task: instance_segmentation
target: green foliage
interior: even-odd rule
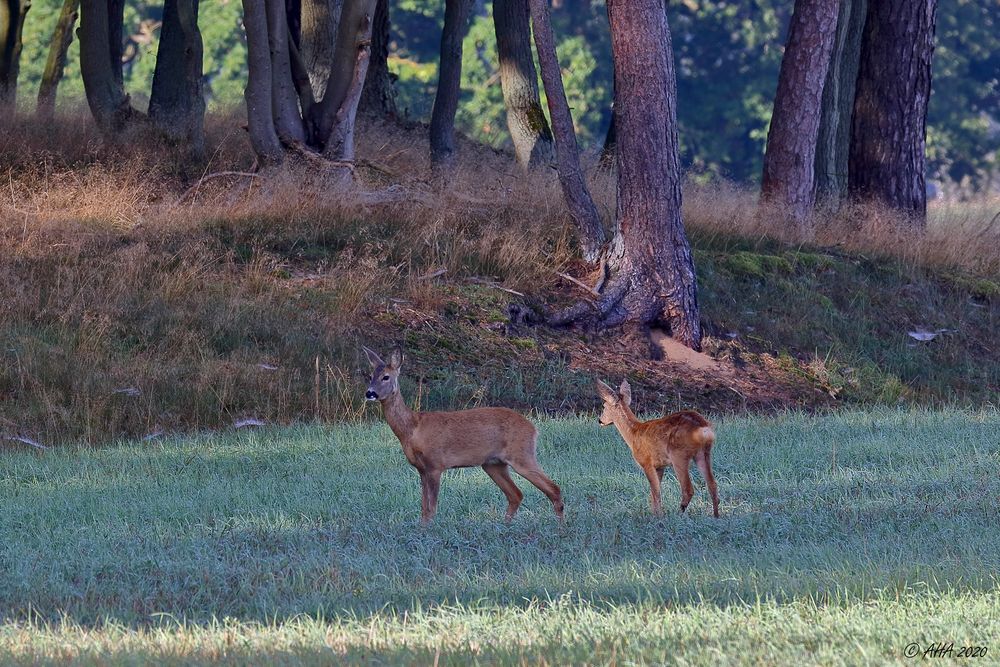
[[[0,450],[0,663],[103,664],[281,663],[290,665],[338,662],[440,664],[718,664],[722,654],[733,664],[848,664],[861,653],[874,663],[895,662],[908,642],[927,639],[917,628],[934,628],[933,638],[985,644],[1000,631],[998,496],[997,412],[880,410],[830,416],[718,419],[714,461],[723,515],[716,521],[696,470],[696,495],[686,515],[679,514],[677,484],[670,478],[664,486],[665,517],[650,516],[647,484],[614,428],[600,429],[594,418],[540,421],[539,461],[565,491],[566,522],[558,523],[546,498],[518,476],[526,500],[510,526],[501,521],[506,503],[482,470],[451,471],[444,476],[438,516],[430,528],[419,527],[419,483],[385,424],[302,427],[36,452]]]
[[[929,101],[927,146],[930,174],[937,178],[979,188],[984,185],[984,175],[1000,171],[1000,88],[1000,3],[977,0],[946,0],[939,3],[931,96]]]

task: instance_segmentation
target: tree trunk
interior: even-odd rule
[[[275,130],[271,91],[272,79],[271,62],[268,38],[268,24],[265,0],[242,0],[248,55],[248,74],[245,94],[248,116],[248,128],[251,143],[259,160],[266,165],[280,163],[283,158],[283,150]]]
[[[761,198],[776,204],[794,221],[801,225],[807,221],[813,209],[815,193],[814,184],[815,153],[820,121],[822,96],[836,31],[838,0],[796,0],[785,50],[782,60],[764,160]]]
[[[303,20],[301,36],[296,37],[296,18],[289,19],[289,8],[284,0],[243,0],[245,25],[247,37],[249,74],[245,93],[251,142],[258,157],[265,164],[279,163],[287,149],[317,164],[343,169],[319,157],[340,161],[353,159],[354,120],[365,77],[370,48],[371,20],[376,0],[347,0],[338,23],[338,33],[325,94],[318,103],[314,103],[305,65],[298,47],[305,48],[312,23]]]
[[[344,0],[301,0],[300,44],[299,49],[312,86],[313,96],[317,99],[321,98],[327,87],[330,74],[340,17]]]
[[[535,68],[531,44],[531,33],[528,0],[493,0],[493,14],[498,53],[500,78],[507,115],[507,124],[518,163],[523,167],[532,167],[552,163],[554,149],[552,135],[540,101],[537,72]]]
[[[287,143],[306,141],[306,131],[299,108],[298,93],[295,88],[292,72],[290,44],[290,33],[284,0],[265,0],[266,4],[268,37],[271,65],[271,92],[275,129],[280,139]]]
[[[37,101],[36,114],[43,120],[52,118],[55,109],[57,89],[63,75],[66,62],[68,49],[73,39],[73,29],[79,14],[80,0],[65,0],[63,5],[54,31],[40,85]]]
[[[324,142],[323,156],[334,161],[350,161],[354,159],[354,132],[356,115],[365,84],[371,49],[371,14],[365,14],[361,23],[354,24],[355,33],[348,35],[342,30],[338,38],[356,44],[351,79],[335,115],[331,129]],[[374,3],[368,2],[370,9],[374,12]],[[342,20],[341,26],[351,25]]]
[[[122,27],[124,7],[124,0],[82,0],[81,5],[79,34],[80,44],[80,66],[88,104],[100,130],[108,137],[115,137],[141,115],[131,107],[130,99],[123,86],[122,61]]]
[[[317,133],[318,147],[324,148],[338,119],[337,117],[353,89],[356,71],[360,63],[357,57],[361,49],[370,50],[370,40],[371,23],[374,13],[376,0],[346,0],[343,5],[338,25],[336,42],[331,63],[330,74],[322,100],[314,108],[319,119],[314,123]],[[367,57],[362,65],[367,68]]]
[[[815,177],[817,198],[837,207],[847,192],[848,157],[851,121],[859,62],[861,41],[867,8],[867,0],[841,0],[833,51],[823,92],[821,122],[816,146]]]
[[[450,167],[454,162],[454,122],[459,100],[462,59],[462,43],[467,30],[472,0],[446,0],[446,6],[444,24],[441,38],[438,83],[432,111],[430,126],[430,144],[432,163],[437,166]]]
[[[30,8],[31,0],[0,0],[0,109],[7,110],[12,110],[16,108],[16,94],[22,46],[22,32],[26,14]]]
[[[893,208],[910,213],[911,225],[920,229],[924,228],[926,210],[925,165],[926,115],[931,83],[931,64],[935,23],[936,0],[869,0],[867,19],[862,39],[861,57],[854,106],[849,162],[849,190],[855,196],[879,201]]]
[[[629,321],[644,325],[666,325],[675,339],[696,350],[700,348],[701,333],[693,259],[681,219],[681,186],[676,115],[676,83],[669,30],[663,0],[607,0],[614,68],[617,151],[617,235],[607,264],[613,273],[596,305],[599,322],[607,327]],[[556,325],[591,316],[594,305],[580,304],[549,320]]]
[[[565,94],[550,21],[547,0],[529,0],[533,29],[533,33],[554,134],[559,178],[571,217],[578,230],[579,240],[583,256],[589,262],[597,262],[607,239],[599,215],[589,192],[580,166],[576,137],[571,114]]]
[[[204,135],[203,128],[205,108],[202,65],[203,57],[203,46],[198,24],[198,10],[199,0],[165,0],[162,24],[149,105],[149,116],[161,132],[170,140],[184,143],[195,156],[200,156],[204,149]]]
[[[374,16],[372,20],[371,53],[360,103],[361,109],[371,114],[393,118],[398,115],[393,77],[388,68],[388,60],[390,37],[390,22],[388,0],[377,0]]]

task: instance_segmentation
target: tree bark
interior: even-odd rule
[[[518,163],[523,167],[527,168],[551,163],[554,153],[552,134],[540,102],[538,79],[532,52],[530,18],[528,0],[493,0],[493,15],[498,54],[500,79],[506,108],[507,124]]]
[[[199,0],[165,0],[162,26],[151,90],[149,117],[161,132],[170,140],[184,143],[194,156],[200,156],[204,149],[204,134],[203,130],[205,107],[202,64],[203,58],[203,45],[198,23],[198,10]]]
[[[432,110],[430,126],[430,145],[432,162],[435,166],[448,167],[453,165],[455,156],[454,137],[454,122],[457,111],[460,92],[462,57],[462,43],[467,29],[472,0],[446,0],[444,25],[441,38],[438,83]]]
[[[817,198],[835,207],[846,197],[848,182],[848,157],[851,122],[860,55],[860,48],[867,8],[867,0],[841,0],[833,51],[823,91],[821,121],[816,147],[815,178]]]
[[[598,322],[608,327],[628,321],[644,325],[666,325],[675,339],[696,350],[700,348],[701,333],[693,259],[681,218],[681,186],[676,115],[676,84],[669,28],[662,0],[608,0],[607,5],[610,26],[614,68],[617,152],[617,235],[607,264],[613,273],[596,305]],[[595,306],[580,304],[549,320],[557,325],[588,317]]]
[[[301,0],[301,16],[299,49],[311,83],[314,97],[320,99],[327,87],[334,55],[334,50],[340,18],[344,0]]]
[[[924,228],[926,210],[925,165],[926,115],[931,85],[931,67],[937,0],[869,0],[866,24],[862,39],[861,56],[853,112],[848,179],[850,192],[856,197],[879,201],[893,208],[909,213],[912,226],[918,230]]]
[[[242,0],[248,55],[248,74],[245,94],[248,116],[248,128],[251,143],[259,160],[266,165],[280,163],[283,158],[283,150],[275,130],[271,89],[272,79],[271,62],[268,38],[268,24],[265,0]]]
[[[360,108],[370,114],[393,118],[398,115],[394,83],[394,77],[388,68],[388,61],[390,37],[390,22],[388,0],[377,0],[374,16],[372,20],[370,57],[360,102]]]
[[[533,33],[554,134],[559,179],[571,217],[578,230],[578,235],[583,257],[589,262],[595,262],[599,259],[607,239],[601,220],[587,187],[579,160],[578,149],[572,117],[565,94],[546,0],[528,0],[533,26]]]
[[[0,109],[7,110],[13,110],[16,106],[16,95],[22,47],[22,34],[25,17],[31,5],[31,0],[0,0]]]
[[[822,95],[836,32],[838,0],[796,0],[781,66],[764,159],[761,199],[780,205],[789,218],[800,225],[807,221],[813,209],[815,198],[814,177],[816,145],[820,123]]]
[[[41,81],[37,100],[36,113],[40,119],[51,119],[54,114],[58,86],[64,73],[68,50],[73,38],[73,29],[79,14],[80,0],[64,0],[62,8],[54,31]]]
[[[265,0],[266,4],[268,38],[271,66],[271,84],[272,112],[274,117],[275,129],[280,139],[287,143],[306,141],[306,130],[300,113],[297,93],[292,75],[290,43],[290,33],[284,0]]]
[[[82,0],[81,5],[79,34],[80,44],[80,65],[87,101],[99,128],[106,137],[114,137],[141,116],[131,105],[130,99],[123,86],[122,59],[122,27],[124,7],[124,0]]]
[[[326,137],[323,155],[329,159],[339,161],[350,161],[354,159],[354,127],[358,108],[365,83],[371,48],[371,15],[365,15],[363,22],[356,26],[357,34],[351,36],[352,42],[356,44],[356,50],[351,82],[335,115],[333,124],[328,137]]]
[[[338,119],[338,115],[348,98],[354,85],[355,75],[359,64],[357,56],[361,48],[370,49],[371,23],[375,9],[376,0],[346,0],[342,7],[327,87],[321,101],[314,108],[319,120],[315,122],[318,147],[324,148]],[[367,68],[367,57],[363,65]]]

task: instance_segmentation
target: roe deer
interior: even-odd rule
[[[602,426],[614,424],[631,450],[634,460],[645,473],[650,485],[652,510],[657,514],[661,512],[661,499],[660,488],[665,468],[671,465],[681,487],[681,512],[685,511],[694,495],[688,468],[692,459],[696,461],[712,497],[714,517],[719,518],[719,500],[716,483],[711,468],[711,448],[716,437],[709,421],[695,411],[681,411],[662,418],[645,422],[639,421],[631,409],[631,392],[629,383],[624,379],[617,393],[609,386],[599,380],[596,383],[597,390],[604,403],[603,411],[599,421]]]
[[[373,368],[373,374],[365,396],[367,400],[380,400],[386,421],[400,442],[407,460],[419,472],[422,489],[422,505],[421,522],[427,524],[435,514],[442,472],[447,469],[480,466],[499,487],[508,500],[506,520],[512,519],[524,496],[510,476],[509,467],[540,489],[550,500],[558,517],[564,516],[560,488],[543,471],[536,459],[537,430],[525,417],[508,408],[481,408],[450,412],[413,412],[405,403],[399,390],[399,374],[404,357],[398,349],[392,352],[389,363],[385,363],[375,352],[363,346],[364,351]]]

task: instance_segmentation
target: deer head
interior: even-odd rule
[[[403,359],[403,353],[397,348],[391,353],[389,363],[384,362],[380,356],[368,347],[362,346],[364,351],[373,370],[371,379],[365,395],[366,400],[384,400],[399,392],[399,374]]]
[[[595,384],[597,390],[604,403],[602,413],[599,419],[600,426],[606,426],[614,423],[615,417],[626,415],[625,410],[631,403],[631,389],[627,380],[623,380],[617,393],[616,391],[598,379]]]

